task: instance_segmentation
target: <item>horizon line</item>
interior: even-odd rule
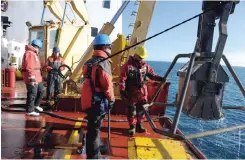
[[[167,61],[153,60],[144,60],[147,61],[160,62],[167,62],[171,63],[173,61]],[[245,66],[233,65],[230,66],[235,67],[240,67],[245,68]],[[185,64],[187,62],[175,62],[177,63],[181,63]],[[225,66],[226,68],[226,65],[225,64],[221,64],[221,66]]]

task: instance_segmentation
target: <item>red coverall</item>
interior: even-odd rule
[[[148,93],[147,91],[147,87],[145,83],[147,79],[146,78],[157,81],[161,81],[164,79],[163,78],[155,74],[152,68],[147,63],[142,60],[140,61],[131,56],[130,55],[128,62],[123,65],[121,70],[120,79],[120,90],[121,94],[124,94],[130,104],[128,110],[128,117],[129,125],[134,125],[137,123],[142,123],[144,118],[144,114],[142,110],[142,105],[146,103],[147,103],[148,99],[147,97]]]
[[[59,75],[58,74],[58,70],[61,65],[65,64],[64,61],[64,59],[60,56],[55,57],[57,56],[51,55],[53,56],[48,57],[46,64],[48,72],[47,83],[47,103],[50,103],[51,97],[51,95],[54,87],[54,100],[56,104],[58,99],[58,94],[60,93],[61,87],[61,81],[62,81]],[[62,70],[64,70],[63,66],[61,69]]]

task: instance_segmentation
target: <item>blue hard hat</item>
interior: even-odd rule
[[[60,51],[61,50],[57,47],[54,47],[53,49],[53,53],[59,53]]]
[[[36,39],[32,41],[31,45],[34,45],[40,48],[42,48],[42,42],[40,40]]]
[[[100,34],[96,36],[94,40],[93,45],[111,45],[111,42],[109,36],[105,34]]]

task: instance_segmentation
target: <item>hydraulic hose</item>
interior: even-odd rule
[[[86,118],[82,120],[80,120],[72,118],[67,117],[52,113],[53,112],[44,111],[43,111],[39,112],[39,113],[48,115],[55,118],[59,118],[59,119],[71,121],[76,122],[80,122],[87,123],[87,119]],[[5,112],[26,112],[26,109],[22,107],[11,107],[11,105],[1,105],[1,110]],[[109,121],[114,122],[128,122],[128,120],[122,119],[112,119]],[[152,118],[152,121],[159,120],[157,119],[166,118],[163,116],[159,116],[155,118]],[[108,120],[106,117],[104,120]],[[144,122],[148,122],[146,119]]]
[[[45,111],[42,111],[38,113],[42,113],[50,116],[53,117],[65,120],[76,122],[87,122],[87,120],[86,119],[82,120],[80,120],[76,119],[63,116],[49,112]],[[1,105],[1,110],[7,112],[25,112],[27,111],[23,108],[19,107],[10,107],[10,105]]]
[[[63,75],[61,71],[61,68],[65,67],[68,68],[68,69],[71,74],[72,70],[68,65],[64,64],[62,65],[58,68],[58,73],[61,78],[65,79],[70,75]]]

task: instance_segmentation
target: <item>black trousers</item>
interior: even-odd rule
[[[99,159],[101,158],[100,145],[100,131],[102,120],[98,120],[105,111],[107,111],[108,107],[108,101],[104,95],[100,96],[99,94],[98,96],[94,96],[94,98],[95,102],[92,105],[92,106],[87,113],[88,113],[87,133],[86,136],[86,149],[87,159]]]
[[[27,99],[26,103],[27,105],[27,109],[26,109],[28,113],[35,111],[35,106],[39,106],[43,97],[44,93],[44,87],[42,82],[39,83],[34,85],[27,84],[26,86],[27,88]]]
[[[53,87],[54,89],[54,100],[57,101],[58,97],[57,97],[60,92],[61,88],[61,80],[59,76],[58,75],[50,74],[48,75],[47,84],[47,101],[50,101],[51,99],[51,95],[53,91]]]
[[[86,139],[86,149],[87,159],[99,159],[101,158],[100,147],[100,129],[102,121],[103,120],[101,120],[96,123],[95,120],[98,119],[98,116],[94,116],[93,120],[92,118],[91,120],[91,115],[90,117],[88,116],[87,130]]]

